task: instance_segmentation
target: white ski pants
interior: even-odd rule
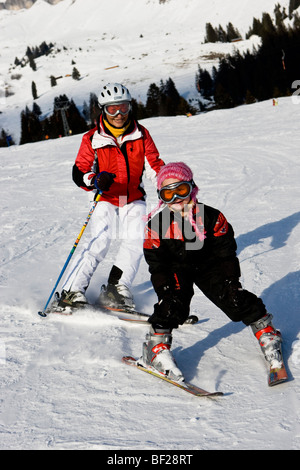
[[[70,266],[66,275],[66,279],[62,288],[68,291],[78,291],[85,292],[98,265],[105,257],[109,249],[112,240],[119,240],[118,250],[113,264],[123,271],[119,282],[130,288],[136,274],[137,273],[143,252],[144,228],[145,224],[143,217],[146,213],[146,203],[143,201],[135,201],[120,207],[115,206],[105,201],[100,200],[97,205],[89,222],[89,234],[83,246],[81,251],[74,259]]]

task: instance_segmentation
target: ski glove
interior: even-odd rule
[[[239,305],[242,299],[243,295],[243,289],[238,279],[234,279],[230,280],[225,280],[223,286],[222,292],[219,299],[223,300],[229,304],[234,307],[239,307]]]
[[[115,174],[104,171],[103,171],[94,177],[93,183],[95,187],[98,191],[108,191],[113,183],[116,176]]]
[[[184,323],[187,318],[189,314],[189,306],[183,303],[179,297],[167,295],[156,304],[154,306],[154,312],[148,321],[152,324],[160,325],[160,326],[168,328],[177,328],[179,325]]]

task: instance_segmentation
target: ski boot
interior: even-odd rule
[[[250,325],[255,336],[258,340],[262,351],[266,360],[269,364],[272,369],[283,368],[283,361],[281,348],[281,344],[282,340],[280,331],[275,329],[272,323],[273,316],[270,314],[266,314],[265,316]]]
[[[131,311],[129,310],[135,311],[135,306],[134,302],[133,297],[128,287],[123,284],[118,283],[116,284],[112,284],[108,283],[108,286],[102,285],[100,295],[98,301],[101,306],[108,309],[117,310],[125,310]]]
[[[75,308],[79,308],[83,307],[88,303],[84,293],[79,291],[69,291],[63,290],[60,297],[58,301],[58,306],[64,308],[68,307]]]
[[[146,336],[146,342],[143,343],[143,354],[140,360],[145,367],[152,369],[156,372],[178,382],[184,382],[184,377],[181,371],[178,367],[170,350],[172,341],[171,329],[153,328],[151,325],[150,331]]]

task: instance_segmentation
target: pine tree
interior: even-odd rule
[[[36,85],[34,81],[32,81],[32,83],[31,87],[33,99],[36,100],[38,97]]]
[[[80,74],[76,67],[74,67],[72,73],[72,78],[75,80],[80,80]]]
[[[90,116],[89,107],[85,100],[82,107],[82,114],[84,118],[87,123],[90,123]]]
[[[28,58],[33,55],[33,53],[30,47],[28,45],[26,52],[26,54]]]
[[[227,56],[225,60],[220,61],[219,67],[213,79],[215,87],[214,98],[217,107],[225,107],[234,106],[255,101],[260,101],[272,98],[275,96],[287,96],[291,94],[291,86],[295,76],[299,76],[300,72],[299,60],[300,40],[300,30],[298,26],[286,28],[283,23],[278,20],[277,27],[273,24],[269,15],[264,14],[263,19],[262,44],[257,51],[249,52],[243,54],[237,53],[233,56]]]
[[[284,7],[281,12],[281,8],[280,4],[276,4],[274,9],[275,19],[275,23],[278,29],[279,25],[281,28],[283,24],[283,22],[287,17],[287,15]]]
[[[29,130],[30,134],[31,142],[37,142],[42,140],[43,138],[43,134],[42,125],[40,121],[38,116],[33,112],[31,112],[29,116]]]
[[[199,93],[206,99],[210,99],[213,94],[213,81],[211,76],[207,70],[203,70],[198,65],[198,74],[196,74],[196,87]]]
[[[207,43],[216,43],[218,40],[218,34],[216,30],[212,27],[211,23],[206,23],[206,33],[205,40],[203,40]]]
[[[43,136],[42,124],[41,123],[38,115],[36,115],[34,111],[29,111],[27,106],[25,110],[21,114],[21,137],[20,144],[23,144],[32,142],[36,142],[42,140]]]
[[[214,99],[215,98],[216,107],[222,109],[224,109],[234,107],[234,103],[232,98],[229,93],[226,89],[223,84],[219,83],[216,84]]]
[[[51,87],[53,87],[57,85],[57,81],[55,77],[52,75],[50,77],[50,81]]]
[[[142,102],[138,102],[133,98],[131,103],[132,107],[132,112],[135,117],[137,120],[144,119],[148,117],[149,117],[147,113],[146,108],[143,104]]]
[[[229,22],[226,28],[226,38],[228,42],[232,41],[233,40],[241,37],[241,35],[237,29],[235,28],[234,27],[231,22]]]
[[[248,89],[246,92],[245,99],[244,103],[247,104],[252,104],[256,102],[257,101],[250,91]]]
[[[263,27],[262,33],[262,37],[266,36],[267,35],[272,35],[276,33],[276,29],[269,14],[267,13],[263,13],[262,20],[262,29]]]
[[[7,138],[6,131],[5,133],[4,129],[1,130],[0,143],[0,147],[7,147],[6,136]]]
[[[222,26],[220,25],[219,24],[218,31],[218,41],[223,43],[227,42],[227,36]]]
[[[33,56],[30,56],[29,59],[29,64],[33,71],[36,71],[37,69],[36,64],[34,60]]]
[[[87,124],[84,118],[80,113],[74,101],[72,100],[71,99],[69,109],[66,111],[67,115],[68,123],[72,134],[78,134],[86,132],[88,128]]]
[[[38,117],[40,117],[42,113],[42,112],[39,106],[35,101],[33,104],[32,112]]]
[[[178,92],[174,82],[170,77],[165,83],[161,80],[160,89],[160,104],[159,115],[164,116],[173,116],[185,114],[190,113],[195,115],[195,110],[188,103]]]
[[[168,115],[176,115],[178,112],[178,108],[180,101],[180,96],[176,88],[174,81],[170,78],[166,81],[166,83],[164,87],[164,95],[166,96],[167,114]]]
[[[256,18],[253,18],[253,21],[252,28],[249,29],[249,31],[246,36],[246,39],[248,39],[253,35],[261,36],[262,34],[263,27],[261,21]]]
[[[146,110],[147,114],[151,117],[155,117],[159,116],[160,104],[160,100],[161,96],[160,95],[160,91],[158,87],[155,83],[151,83],[148,89],[146,105]]]
[[[98,102],[98,98],[96,94],[92,93],[90,93],[89,106],[89,110],[90,122],[92,127],[94,126],[98,117],[100,113],[100,108]]]
[[[30,142],[29,122],[29,110],[27,106],[24,111],[21,112],[21,132],[20,145]]]
[[[290,0],[289,5],[289,17],[291,20],[293,15],[294,10],[296,10],[300,5],[300,0]]]

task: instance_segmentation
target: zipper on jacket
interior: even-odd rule
[[[120,149],[124,157],[126,166],[127,174],[127,199],[129,199],[129,192],[130,174],[130,169],[128,156],[127,152],[126,141],[125,144],[124,142],[120,148]]]

